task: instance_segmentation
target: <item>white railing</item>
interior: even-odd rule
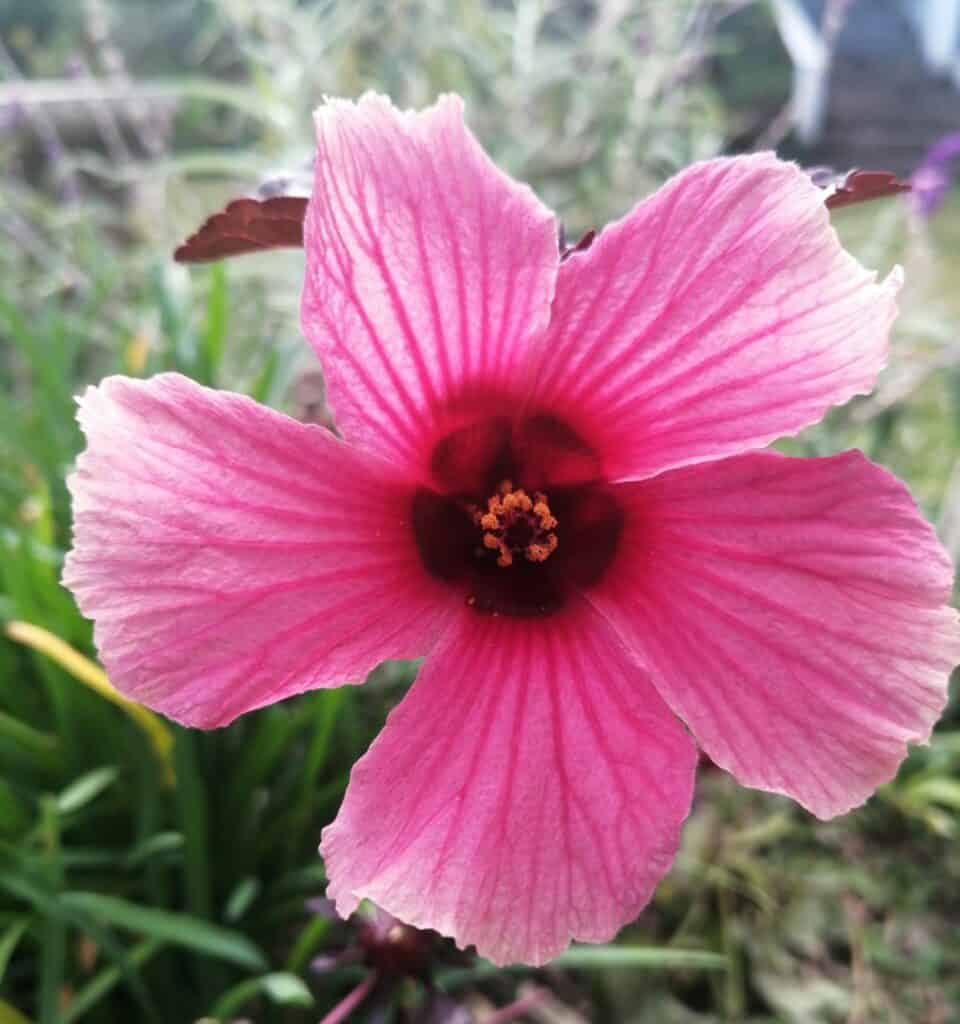
[[[822,132],[826,111],[831,53],[818,27],[797,0],[772,0],[772,7],[779,33],[793,65],[793,76],[791,102],[793,126],[799,140],[805,144],[816,143]]]
[[[953,75],[960,86],[960,10],[960,0],[915,0],[910,6],[914,7],[925,61],[932,70]]]

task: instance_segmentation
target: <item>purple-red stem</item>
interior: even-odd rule
[[[347,1019],[348,1015],[366,998],[375,986],[377,979],[376,973],[371,973],[322,1019],[318,1024],[340,1024]]]

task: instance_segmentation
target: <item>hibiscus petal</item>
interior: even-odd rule
[[[705,161],[681,173],[620,221],[604,230],[588,250],[571,256],[561,266],[540,376],[540,393],[546,405],[568,409],[574,421],[593,424],[588,434],[607,454],[608,478],[637,479],[661,470],[758,447],[819,420],[827,408],[869,390],[885,361],[887,336],[894,314],[899,270],[881,285],[839,246],[821,192],[796,166],[762,155]]]
[[[470,388],[497,389],[527,370],[527,340],[545,330],[559,260],[555,220],[528,188],[512,181],[492,163],[463,123],[461,100],[450,95],[422,113],[398,112],[386,98],[368,94],[356,104],[331,99],[316,114],[318,145],[315,186],[305,225],[307,269],[301,314],[304,332],[322,359],[338,426],[349,439],[389,458],[420,460],[424,426]]]
[[[319,427],[299,423],[238,395],[213,391],[172,373],[143,382],[114,376],[81,397],[79,418],[89,444],[68,482],[74,498],[74,547],[65,565],[64,582],[73,591],[84,614],[95,620],[96,642],[110,678],[122,693],[189,725],[221,726],[243,712],[311,688],[359,680],[383,658],[419,656],[429,649],[444,624],[450,600],[424,572],[410,534],[412,490],[378,459],[356,452]]]
[[[681,823],[689,810],[696,757],[694,744],[603,621],[583,603],[569,613],[544,619],[466,616],[426,661],[411,691],[390,716],[383,732],[355,767],[339,817],[322,835],[330,895],[345,916],[365,897],[415,926],[435,928],[497,962],[542,963],[559,953],[572,938],[604,942],[642,909],[675,855]]]
[[[947,607],[953,574],[948,558],[902,484],[856,451],[821,459],[793,459],[774,453],[757,453],[687,468],[615,489],[628,513],[620,559],[590,596],[648,668],[656,686],[713,760],[745,784],[791,796],[821,818],[841,813],[863,802],[879,784],[893,777],[910,741],[924,742],[945,704],[948,674],[960,657],[960,631],[955,610]]]

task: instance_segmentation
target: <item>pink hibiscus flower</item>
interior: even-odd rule
[[[82,396],[80,418],[89,443],[72,478],[76,532],[64,579],[96,626],[97,647],[120,691],[190,726],[211,727],[304,690],[360,681],[382,659],[427,656],[417,680],[353,772],[340,814],[322,835],[331,896],[343,915],[367,897],[406,922],[449,934],[496,961],[545,962],[572,940],[605,941],[642,909],[674,856],[691,799],[699,747],[744,784],[788,795],[822,818],[848,811],[894,774],[910,741],[924,741],[945,703],[947,675],[960,653],[949,561],[901,483],[857,452],[804,460],[757,449],[817,421],[830,406],[869,390],[884,362],[899,277],[879,283],[840,248],[819,191],[799,169],[768,154],[702,162],[679,174],[581,251],[559,259],[556,220],[531,192],[497,170],[465,127],[456,97],[416,114],[369,95],[356,104],[332,100],[317,113],[316,183],[307,213],[303,329],[322,361],[342,441],[322,429],[169,373],[144,382],[114,376]]]

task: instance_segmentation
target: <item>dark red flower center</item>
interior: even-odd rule
[[[603,479],[601,462],[594,449],[566,423],[549,414],[537,414],[515,420],[504,416],[487,417],[449,431],[432,447],[430,467],[435,486],[418,488],[413,500],[413,527],[418,551],[429,574],[463,590],[468,604],[480,612],[525,616],[549,614],[560,609],[574,590],[588,588],[602,577],[614,557],[623,529],[623,511]]]

